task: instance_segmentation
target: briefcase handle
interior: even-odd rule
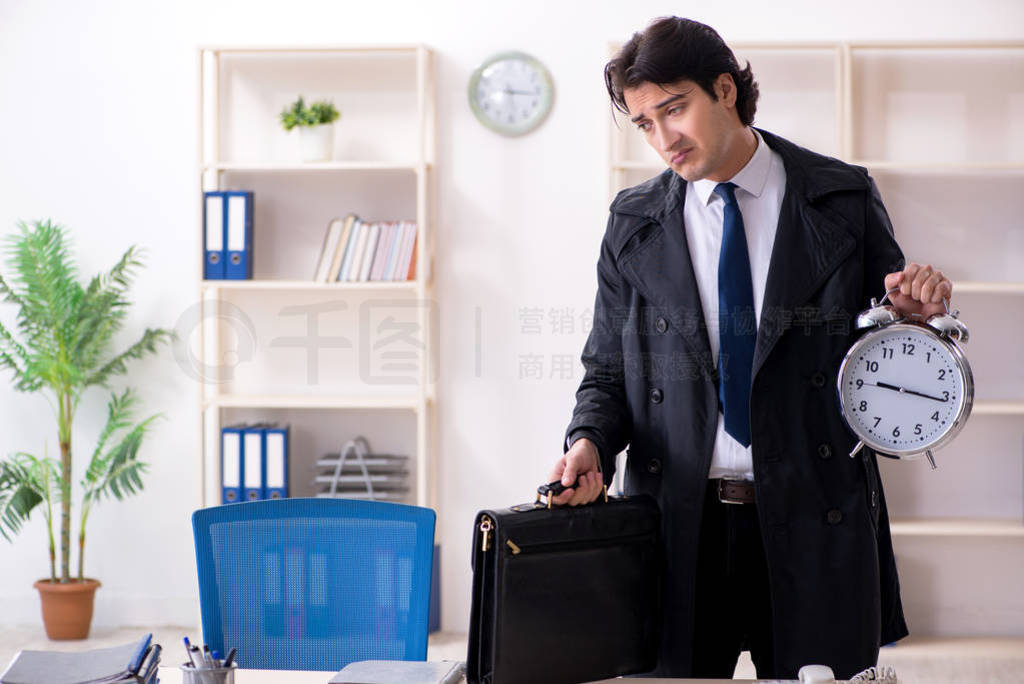
[[[558,480],[545,484],[540,485],[537,489],[536,503],[541,504],[541,498],[546,496],[546,506],[549,510],[553,506],[552,501],[553,497],[557,496],[567,489],[576,487],[580,479],[578,478],[571,486],[565,486]],[[603,495],[603,500],[606,504],[609,499],[608,494],[607,485],[605,484],[602,489]]]

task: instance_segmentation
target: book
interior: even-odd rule
[[[329,223],[324,236],[324,240],[315,272],[313,278],[315,282],[327,282],[329,273],[344,229],[345,221],[339,218],[334,218]]]
[[[381,227],[381,223],[375,221],[371,226],[365,249],[365,254],[359,276],[360,281],[368,281],[379,238]]]
[[[365,255],[365,247],[369,232],[370,224],[360,221],[358,234],[354,249],[353,258],[350,262],[345,274],[344,280],[352,282],[357,281],[361,268],[362,261]]]
[[[388,222],[383,225],[383,233],[377,250],[371,275],[371,280],[379,281],[384,279],[384,271],[391,245],[393,243],[396,227],[393,222]]]
[[[420,233],[417,231],[416,236],[413,240],[413,253],[409,260],[409,269],[406,273],[406,281],[416,281],[416,252],[420,245]]]
[[[389,281],[393,280],[399,257],[400,249],[404,233],[404,223],[400,222],[396,224],[395,236],[392,243],[389,247],[389,252],[384,269],[384,273],[381,279]]]
[[[409,280],[409,270],[417,232],[417,225],[413,222],[408,223],[406,239],[402,249],[402,258],[396,276],[395,280]]]
[[[369,660],[351,663],[336,674],[327,684],[393,684],[398,681],[407,684],[457,684],[464,681],[465,663],[456,661],[395,661]]]
[[[136,642],[113,647],[76,652],[66,652],[23,650],[18,652],[0,679],[1,684],[80,684],[134,682],[148,683],[155,680],[161,647],[152,643],[152,635],[148,634]]]
[[[350,269],[354,256],[356,244],[358,241],[358,236],[364,224],[358,217],[355,217],[353,223],[347,242],[344,255],[339,272],[336,278],[337,281],[343,281],[347,280],[347,275]]]
[[[355,214],[350,214],[345,218],[344,227],[342,233],[333,255],[331,267],[327,276],[327,282],[334,282],[339,280],[339,274],[341,270],[344,258],[349,247],[354,226],[358,218]]]

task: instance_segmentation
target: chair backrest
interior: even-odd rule
[[[204,642],[224,655],[231,647],[237,648],[236,660],[241,668],[338,671],[350,662],[362,660],[425,660],[435,517],[432,509],[382,502],[321,498],[298,498],[239,503],[197,510],[192,516],[195,541]]]

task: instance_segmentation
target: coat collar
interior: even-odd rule
[[[803,304],[855,247],[856,242],[841,217],[826,214],[815,206],[818,200],[833,192],[868,189],[869,185],[865,170],[811,152],[766,131],[757,129],[768,146],[782,157],[786,173],[786,187],[767,280],[753,363],[754,376],[786,328],[795,309]],[[707,372],[714,372],[706,327],[683,225],[683,206],[686,182],[670,168],[657,177],[621,193],[611,205],[612,213],[655,221],[662,228],[637,248],[629,250],[620,257],[619,267],[648,299],[669,311],[679,312],[692,323],[678,328],[684,344]]]
[[[787,194],[794,191],[808,203],[814,203],[824,196],[834,192],[852,190],[863,190],[868,188],[867,178],[862,168],[845,164],[802,148],[787,140],[762,129],[756,129],[770,148],[782,157],[787,176]],[[665,216],[673,212],[685,197],[686,181],[670,169],[666,169],[659,176],[620,193],[609,208],[614,213],[652,219],[662,223]]]

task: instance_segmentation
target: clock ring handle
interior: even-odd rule
[[[900,289],[899,287],[895,287],[886,291],[881,299],[875,304],[874,300],[872,300],[872,306],[880,306],[884,304],[887,298],[888,300],[889,298],[890,304],[894,304],[889,296],[899,291]]]
[[[891,305],[893,303],[891,299],[890,295],[899,291],[900,287],[895,287],[886,291],[880,301],[876,305],[881,306],[888,298]],[[958,312],[955,313],[950,311],[948,297],[943,297],[942,302],[944,306],[946,314],[956,317]]]

